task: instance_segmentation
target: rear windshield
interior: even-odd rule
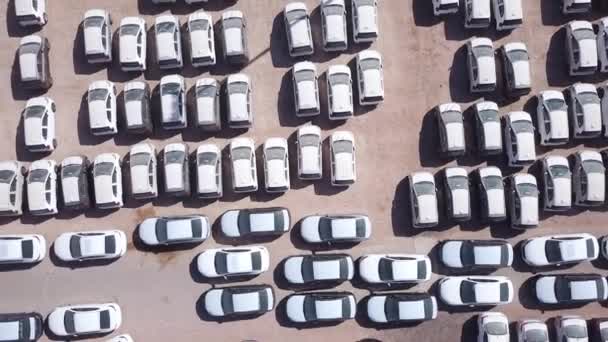
[[[45,182],[48,175],[48,170],[44,169],[36,169],[31,171],[28,178],[30,183],[37,182]]]
[[[233,82],[235,83],[230,83],[228,87],[228,93],[231,94],[243,94],[247,93],[248,87],[247,83],[243,82]]]
[[[577,97],[579,101],[582,105],[589,104],[599,104],[600,100],[598,94],[593,92],[585,92],[578,94]]]
[[[88,100],[91,101],[105,101],[108,94],[108,90],[107,89],[97,88],[98,89],[93,89],[89,91],[88,96]]]
[[[419,195],[430,195],[435,193],[435,188],[433,183],[429,182],[422,182],[414,184],[414,189],[416,194]]]
[[[190,22],[190,31],[204,30],[208,30],[209,26],[209,22],[205,19],[198,19]]]
[[[197,97],[215,97],[217,90],[216,86],[212,85],[205,85],[196,88],[196,93]]]
[[[266,158],[269,160],[280,160],[284,159],[285,154],[285,150],[283,148],[279,147],[274,147],[266,150]]]
[[[507,53],[507,56],[509,60],[513,63],[520,61],[528,61],[529,59],[528,54],[526,50],[512,50]]]
[[[567,109],[565,101],[560,99],[550,99],[545,102],[547,107],[549,111],[564,111]]]
[[[14,173],[13,171],[7,170],[1,170],[0,173],[0,183],[8,183],[12,180]]]
[[[490,335],[499,335],[497,336],[506,335],[507,333],[507,327],[504,323],[498,322],[490,322],[485,325],[485,331]]]
[[[556,178],[570,178],[570,171],[568,167],[563,165],[553,165],[555,166],[551,166],[550,171],[551,169],[551,174]]]
[[[124,96],[126,102],[133,101],[141,101],[144,97],[144,90],[142,89],[132,89],[127,91],[126,91]]]
[[[211,152],[203,152],[205,153],[200,153],[198,156],[198,164],[201,165],[215,165],[217,160],[217,156],[215,153]]]
[[[333,74],[329,79],[329,81],[331,85],[348,84],[350,79],[349,75],[345,73],[336,73],[338,74]]]
[[[25,112],[25,117],[28,118],[38,118],[42,117],[45,111],[45,107],[41,106],[32,106],[27,108]]]
[[[174,23],[170,22],[165,22],[158,24],[156,27],[156,29],[158,33],[172,33],[174,30]]]
[[[136,153],[130,157],[130,162],[132,166],[148,165],[150,159],[151,159],[149,154],[147,153]]]
[[[323,10],[326,15],[343,15],[344,10],[342,6],[338,5],[330,5],[324,7]]]
[[[307,134],[300,137],[300,141],[299,143],[301,147],[316,146],[318,146],[319,142],[319,137],[315,135],[311,134]]]
[[[534,128],[532,124],[528,121],[524,120],[520,120],[512,123],[511,125],[515,133],[533,133]]]
[[[236,28],[241,28],[242,26],[242,22],[241,18],[231,18],[223,20],[223,25],[225,29]]]
[[[295,77],[298,82],[309,81],[314,81],[315,77],[315,75],[314,71],[310,70],[304,70],[296,72]]]
[[[591,39],[595,40],[595,34],[592,29],[585,28],[581,28],[573,31],[572,33],[575,39],[578,40]]]
[[[517,184],[517,190],[521,197],[536,197],[537,195],[537,186],[533,184],[529,183],[525,183],[521,184]]]
[[[65,178],[74,177],[78,177],[80,174],[81,170],[81,166],[80,165],[70,164],[72,165],[67,165],[63,167],[62,168],[62,177]]]
[[[106,176],[111,175],[114,168],[114,164],[109,162],[103,162],[95,165],[94,170],[94,176]]]
[[[98,16],[94,16],[96,17],[90,17],[86,18],[84,22],[84,26],[85,28],[96,27],[100,27],[103,25],[104,21],[104,17]]]
[[[181,88],[181,85],[178,83],[167,83],[163,85],[161,90],[163,94],[164,95],[168,94],[169,95],[176,95],[176,97],[179,93]]]
[[[171,151],[165,154],[165,160],[166,164],[171,164],[176,163],[180,164],[183,162],[185,154],[183,151]]]
[[[301,9],[297,9],[299,10],[294,10],[290,11],[285,14],[288,21],[290,25],[294,25],[297,21],[301,20],[305,20],[307,18],[307,14],[305,10]]]
[[[499,120],[499,115],[498,111],[494,110],[480,110],[478,114],[481,122],[483,123],[490,122],[498,122]]]
[[[120,34],[123,35],[137,35],[138,32],[140,28],[138,25],[132,24],[127,24],[129,25],[124,25],[121,27]]]
[[[502,178],[498,176],[490,176],[483,178],[483,180],[484,184],[487,189],[502,189],[503,185]]]
[[[602,163],[602,162],[595,160],[587,160],[589,161],[584,161],[582,164],[584,170],[588,173],[603,173],[604,171],[604,167]]]
[[[241,147],[233,149],[231,153],[232,159],[237,160],[246,159],[250,159],[251,150],[247,147]]]
[[[353,145],[352,142],[345,140],[341,140],[334,142],[333,147],[334,154],[335,153],[352,153],[353,149]]]
[[[463,121],[463,117],[461,112],[455,111],[448,111],[441,113],[442,120],[447,124],[452,123],[462,123]]]
[[[32,42],[33,43],[28,43],[20,46],[19,51],[20,55],[29,54],[37,54],[40,48],[40,45],[41,44]]]
[[[361,60],[360,61],[360,66],[362,70],[377,69],[381,68],[380,67],[380,62],[378,59],[374,58],[369,58]]]

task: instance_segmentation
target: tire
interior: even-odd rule
[[[56,149],[58,145],[57,139],[55,137],[52,142],[53,149]]]
[[[51,108],[53,112],[56,112],[56,105],[53,101]]]
[[[44,24],[47,24],[48,22],[48,14],[45,12],[43,15]]]

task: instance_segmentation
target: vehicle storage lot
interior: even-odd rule
[[[1,220],[0,233],[41,233],[50,244],[61,232],[113,228],[124,230],[130,238],[128,254],[114,262],[69,269],[50,256],[33,268],[1,271],[2,295],[1,312],[37,311],[46,315],[57,305],[115,301],[121,305],[125,321],[117,333],[129,333],[138,341],[192,341],[196,340],[239,341],[247,338],[262,341],[311,341],[317,339],[353,341],[371,338],[383,341],[411,341],[420,336],[427,341],[459,341],[470,341],[475,334],[473,312],[447,312],[441,305],[438,319],[408,328],[376,330],[361,317],[336,326],[297,330],[288,326],[281,307],[256,319],[221,323],[209,321],[198,307],[200,295],[212,286],[201,281],[192,262],[199,252],[226,242],[215,235],[196,248],[158,252],[145,251],[131,241],[134,228],[145,216],[202,213],[214,221],[227,209],[270,206],[284,206],[290,209],[293,222],[311,213],[368,213],[373,224],[372,239],[344,251],[358,258],[361,254],[387,252],[432,253],[437,241],[448,238],[507,238],[514,244],[529,236],[584,231],[600,236],[606,233],[605,207],[595,211],[572,210],[566,215],[543,216],[540,228],[521,234],[501,225],[489,227],[473,222],[460,227],[445,223],[438,231],[413,231],[410,223],[407,175],[423,167],[437,171],[451,163],[437,159],[435,129],[429,113],[432,108],[442,102],[472,103],[477,97],[469,95],[463,45],[472,35],[484,35],[485,31],[464,30],[460,15],[442,20],[433,19],[430,0],[380,1],[380,39],[373,45],[384,57],[386,101],[376,109],[361,111],[343,125],[328,122],[324,95],[322,115],[312,121],[322,128],[324,138],[337,129],[353,130],[357,145],[358,181],[346,190],[330,187],[327,167],[322,181],[310,184],[296,180],[292,159],[292,189],[282,196],[269,196],[261,190],[251,196],[238,196],[226,188],[224,198],[212,203],[195,200],[175,201],[164,195],[150,203],[127,200],[125,208],[112,212],[94,210],[72,215],[63,212],[53,219],[36,219],[26,213],[21,219]],[[49,23],[41,31],[51,40],[51,70],[55,83],[47,94],[56,101],[59,148],[48,157],[59,161],[70,155],[84,154],[91,158],[102,152],[116,152],[124,156],[139,139],[122,133],[108,140],[94,138],[88,131],[85,91],[92,80],[107,79],[115,82],[120,92],[123,83],[134,78],[144,78],[154,87],[163,74],[148,58],[148,71],[140,76],[122,73],[115,62],[111,67],[90,66],[84,61],[82,35],[78,28],[86,9],[105,8],[112,13],[115,29],[123,16],[142,15],[151,28],[156,14],[171,10],[184,23],[187,16],[201,6],[187,6],[181,2],[171,6],[154,6],[147,0],[66,0],[49,2]],[[275,0],[237,1],[211,0],[206,7],[217,21],[225,8],[242,9],[248,21],[248,35],[252,61],[244,70],[253,80],[255,127],[246,133],[225,129],[214,138],[190,128],[174,136],[158,131],[150,140],[159,149],[169,142],[186,141],[193,150],[201,141],[213,141],[224,147],[236,135],[253,137],[259,147],[268,136],[290,137],[306,121],[294,119],[289,69],[294,61],[288,57],[281,12],[286,1]],[[510,34],[497,35],[493,29],[488,32],[496,49],[506,42],[520,40],[527,44],[531,57],[533,84],[531,96],[548,87],[562,89],[576,80],[567,77],[561,26],[569,20],[560,14],[558,0],[524,1],[524,25]],[[16,26],[11,0],[0,3],[0,43],[0,102],[3,106],[0,128],[4,141],[0,159],[37,160],[39,156],[24,152],[19,115],[29,95],[14,86],[18,68],[14,61],[19,39],[30,32]],[[574,313],[590,318],[604,316],[605,309],[597,303],[573,310],[542,311],[536,306],[525,283],[534,274],[522,263],[517,249],[514,268],[495,272],[512,278],[517,294],[512,304],[499,308],[512,321]],[[271,257],[271,271],[246,282],[273,284],[279,301],[290,293],[276,268],[285,256],[310,252],[295,230],[267,244]],[[346,54],[322,54],[318,0],[305,0],[312,13],[316,52],[312,59],[323,73],[330,64],[350,62],[363,46],[352,46]],[[199,76],[209,73],[219,79],[236,70],[227,68],[220,58],[218,67],[196,70],[187,63],[181,74],[187,77],[189,88]],[[489,97],[499,103],[502,113],[523,108],[531,112],[536,104],[527,97],[514,102],[497,95]],[[590,271],[605,274],[608,262],[600,260],[567,268],[576,272]],[[359,301],[370,292],[359,282],[341,284],[338,289],[353,291]],[[457,162],[471,170],[485,161],[469,155]],[[444,272],[437,266],[432,281],[407,290],[427,290]],[[565,155],[583,147],[578,142],[552,151]],[[513,173],[500,158],[489,163],[501,166],[505,175]],[[148,35],[148,55],[153,55],[153,34]],[[608,145],[607,140],[588,143],[595,149]],[[596,13],[581,17],[590,21],[600,16]],[[586,77],[580,79],[595,83],[602,79]],[[548,151],[537,148],[538,158]]]

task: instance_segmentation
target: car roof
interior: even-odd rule
[[[524,111],[512,111],[507,114],[508,119],[510,122],[521,121],[527,121],[532,122],[532,120],[530,114]]]
[[[351,72],[349,67],[348,66],[339,64],[340,65],[332,65],[328,68],[327,75],[329,76],[338,73],[345,73],[349,75],[351,75]]]
[[[250,83],[250,79],[248,75],[241,73],[237,73],[239,74],[233,74],[229,75],[227,79],[227,83],[244,82],[248,84]]]
[[[183,76],[175,74],[171,74],[173,75],[167,75],[162,77],[160,81],[161,84],[174,83],[179,83],[183,85],[184,85],[184,80]]]
[[[300,136],[308,134],[312,134],[316,135],[320,137],[321,135],[321,131],[319,127],[315,125],[306,125],[301,127],[300,127],[297,132],[297,135]]]
[[[90,9],[85,12],[84,17],[85,19],[91,17],[95,17],[99,16],[104,17],[107,15],[107,11],[106,11],[102,9]]]
[[[33,34],[34,35],[30,35],[23,37],[20,41],[20,45],[22,45],[30,43],[36,43],[41,44],[43,39],[41,36]]]
[[[207,152],[211,152],[215,153],[219,155],[221,153],[219,147],[218,149],[217,145],[210,143],[205,143],[207,144],[202,144],[197,147],[196,153],[198,154]]]

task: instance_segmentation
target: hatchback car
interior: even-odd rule
[[[250,128],[253,124],[254,118],[252,94],[252,84],[249,76],[242,74],[232,74],[227,77],[225,86],[227,110],[227,120],[229,128]]]
[[[295,63],[292,69],[292,80],[294,95],[294,100],[295,112],[297,117],[305,117],[318,115],[320,112],[320,107],[318,81],[317,69],[312,62],[305,61]]]
[[[164,188],[165,193],[174,196],[189,196],[191,191],[190,184],[189,169],[189,150],[188,145],[181,143],[171,143],[164,147],[162,156]]]
[[[298,129],[296,142],[298,163],[298,178],[306,180],[322,179],[322,142],[321,131],[318,126],[311,125],[307,125]]]
[[[57,202],[57,177],[56,172],[58,168],[54,160],[45,159],[31,162],[27,178],[27,195],[29,212],[33,215],[53,215],[58,213]]]
[[[195,93],[195,109],[194,111],[196,116],[195,123],[197,127],[204,131],[219,131],[221,128],[221,119],[220,98],[221,88],[219,82],[212,78],[203,78],[196,81],[194,93]]]
[[[494,102],[490,101],[477,102],[473,107],[475,121],[477,149],[481,155],[492,155],[501,154],[503,150],[502,133],[501,122],[498,105]]]
[[[551,275],[542,275],[537,277],[535,282],[534,289],[535,296],[541,304],[560,305],[567,305],[581,304],[598,301],[606,301],[608,294],[608,284],[605,277],[598,274],[568,274],[562,273]]]
[[[478,168],[477,174],[478,178],[477,182],[479,197],[481,214],[482,220],[495,222],[504,221],[507,215],[504,183],[503,182],[502,173],[499,168],[492,166]]]
[[[211,228],[211,224],[209,220],[206,216],[194,215],[185,215],[183,216],[151,217],[144,220],[138,225],[138,236],[144,244],[149,246],[170,245],[189,243],[201,243],[209,237]]]
[[[517,28],[523,24],[523,13],[522,0],[492,0],[493,4],[493,11],[495,19],[496,25],[496,30],[511,30]]]
[[[252,192],[257,191],[258,187],[255,148],[254,141],[250,138],[239,137],[232,140],[229,147],[230,153],[230,158],[232,170],[232,187],[235,192]]]
[[[514,255],[512,245],[504,240],[446,240],[441,243],[439,253],[442,264],[449,268],[460,271],[472,271],[504,268],[512,265]]]
[[[586,320],[578,316],[570,315],[572,316],[560,316],[555,319],[556,340],[566,342],[588,342],[588,335],[587,324]]]
[[[197,11],[197,12],[190,14],[186,25],[189,35],[189,46],[191,63],[195,67],[200,67],[212,65],[215,65],[216,61],[215,43],[213,21],[211,15],[203,11]]]
[[[328,244],[345,242],[347,243],[358,242],[366,240],[371,236],[372,227],[371,222],[367,216],[363,215],[325,215],[327,216],[312,215],[304,218],[300,223],[300,233],[305,242],[312,243],[324,243]]]
[[[290,2],[284,7],[283,16],[287,39],[287,43],[289,55],[293,57],[306,56],[314,53],[314,47],[309,14],[305,3],[301,2]]]
[[[331,179],[331,184],[335,186],[348,186],[355,183],[357,178],[356,167],[356,149],[354,137],[351,131],[335,131],[330,138]]]
[[[544,157],[542,160],[543,197],[544,209],[550,211],[562,211],[570,209],[572,204],[572,178],[568,161],[565,157],[550,155]]]
[[[121,69],[126,72],[133,71],[142,71],[146,70],[147,56],[147,26],[145,20],[139,17],[126,17],[121,20],[119,28],[119,61]]]
[[[473,93],[488,92],[493,92],[496,88],[496,70],[494,53],[492,41],[487,38],[477,38],[475,37],[467,42],[467,59],[470,91]],[[488,2],[488,8],[489,6],[489,0],[467,0],[465,1]],[[489,18],[489,11],[488,13],[488,20]]]
[[[260,274],[268,270],[269,264],[269,254],[266,248],[262,246],[252,246],[248,247],[209,249],[198,255],[197,260],[197,267],[199,272],[205,277],[209,278],[239,276],[251,276]]]
[[[270,311],[274,308],[274,292],[271,286],[267,285],[246,285],[244,286],[235,286],[219,288],[213,288],[207,291],[204,295],[204,304],[206,312],[210,315],[216,318],[234,318],[246,316],[247,317],[258,316]]]
[[[55,103],[51,98],[43,96],[44,97],[35,97],[28,100],[22,113],[25,145],[26,149],[30,152],[48,152],[52,151],[57,147],[57,143],[55,131],[55,125],[56,107]]]
[[[596,37],[592,24],[587,21],[574,20],[566,25],[566,44],[567,60],[569,67],[569,73],[571,76],[584,75],[589,75],[594,74],[598,66],[598,55]]]
[[[446,197],[446,208],[448,217],[456,221],[468,221],[471,217],[471,209],[469,185],[469,179],[466,169],[458,167],[449,167],[444,170],[443,176],[444,193]]]
[[[102,209],[111,209],[123,207],[123,198],[122,175],[119,155],[115,153],[104,153],[97,156],[94,161],[93,166],[94,194],[97,208]]]
[[[21,234],[17,235],[0,235],[0,265],[13,264],[28,264],[40,262],[46,256],[46,240],[42,235],[36,234]],[[0,332],[2,331],[2,324],[0,320]],[[3,341],[2,336],[4,336],[0,333],[0,341]]]
[[[156,149],[151,143],[140,143],[133,146],[132,145],[127,162],[129,169],[131,191],[131,196],[137,199],[143,199],[154,198],[158,196],[157,164],[156,155]]]
[[[439,136],[439,150],[441,154],[451,157],[464,155],[466,151],[466,148],[464,132],[463,115],[460,105],[453,103],[445,103],[436,107],[435,112],[435,116],[437,121]]]
[[[358,261],[358,272],[363,281],[370,284],[387,284],[410,283],[416,283],[430,280],[432,273],[431,261],[426,255],[412,254],[368,254],[361,257]]]
[[[477,341],[482,342],[488,341],[499,342],[510,342],[509,325],[508,318],[503,313],[497,312],[485,312],[477,316],[478,336]]]
[[[231,10],[223,12],[220,24],[221,30],[222,51],[224,59],[228,64],[239,65],[243,65],[249,63],[249,50],[247,36],[247,22],[242,12],[237,10]]]
[[[531,116],[527,112],[521,111],[507,113],[505,128],[505,143],[509,166],[514,167],[519,167],[533,163],[536,159],[535,141],[534,132],[534,127]]]
[[[321,4],[320,8],[322,28],[323,47],[325,51],[331,52],[336,51],[345,51],[348,47],[346,9],[344,0],[321,0]]]
[[[51,87],[53,83],[53,79],[51,76],[49,60],[49,51],[51,46],[47,38],[36,35],[29,35],[21,39],[18,51],[19,59],[19,67],[20,85],[26,89],[47,89]]]
[[[373,323],[414,323],[436,319],[438,311],[437,301],[434,296],[424,293],[383,293],[379,294],[373,294],[368,297],[366,306],[367,316]]]
[[[346,254],[313,254],[311,255],[305,255],[291,256],[285,259],[283,263],[283,274],[288,283],[292,285],[316,286],[333,285],[352,279],[354,275],[354,263],[352,257]]]
[[[11,342],[11,341],[28,342],[35,342],[42,336],[44,328],[44,321],[42,315],[36,312],[32,312],[30,313],[10,313],[0,314],[0,341]]]
[[[561,8],[563,14],[568,14],[585,13],[591,11],[592,7],[592,0],[562,0]]]
[[[46,10],[46,0],[14,0],[15,13],[15,17],[18,24],[23,27],[32,26],[41,26],[45,25],[48,21],[48,16]]]
[[[598,152],[587,150],[577,151],[574,155],[575,162],[572,171],[572,177],[574,193],[574,201],[577,206],[589,207],[592,206],[599,206],[604,204],[606,191],[605,187],[606,179],[606,170],[603,163],[602,157]]]
[[[412,223],[414,228],[423,228],[436,226],[439,222],[437,192],[433,175],[427,172],[415,172],[407,179],[409,180],[410,196],[410,205],[412,213]]]
[[[455,276],[453,277],[445,277],[439,281],[439,298],[446,304],[452,306],[468,306],[472,307],[481,306],[493,306],[511,303],[514,295],[513,284],[508,278],[501,276]]]
[[[222,197],[223,193],[222,162],[222,157],[221,152],[217,146],[213,144],[201,144],[196,151],[196,196],[200,198],[217,198]]]
[[[116,100],[117,92],[114,83],[106,80],[95,81],[90,84],[87,95],[89,118],[89,127],[92,134],[98,136],[109,135],[113,135],[118,132],[117,121],[117,109]]]
[[[490,26],[491,20],[491,9],[490,0],[464,0],[465,12],[465,20],[464,24],[465,28],[486,28]]]
[[[157,62],[160,69],[169,69],[182,68],[183,64],[182,53],[182,45],[179,19],[173,15],[161,15],[156,17],[155,22],[156,51],[157,55]]]
[[[596,35],[597,43],[598,54],[599,64],[599,72],[608,72],[608,18],[601,18],[596,25],[597,29],[597,37]]]
[[[102,9],[92,9],[85,12],[83,21],[84,43],[84,54],[88,63],[102,63],[111,62],[112,58],[112,20],[109,12]]]
[[[544,322],[537,320],[531,319],[527,319],[517,323],[517,332],[518,342],[549,342],[549,334],[547,326]]]
[[[53,250],[56,256],[61,260],[67,262],[92,260],[97,259],[114,259],[119,258],[125,254],[127,250],[127,238],[124,232],[119,230],[101,230],[97,231],[75,232],[61,233],[53,243]]]
[[[384,82],[382,58],[379,52],[372,50],[364,50],[357,54],[356,60],[357,72],[357,79],[359,99],[359,105],[374,105],[384,101]]]
[[[573,125],[574,138],[582,139],[599,137],[602,133],[602,121],[601,102],[597,90],[593,84],[581,83],[577,82],[568,88],[568,97],[569,103],[568,108],[570,112],[570,119]]]
[[[63,208],[66,209],[80,210],[89,208],[91,202],[89,186],[89,174],[90,160],[85,156],[80,156],[78,155],[65,158],[61,163],[60,177],[63,203]]]
[[[124,116],[125,128],[129,133],[144,134],[150,134],[153,130],[153,122],[151,112],[151,94],[149,85],[145,82],[141,81],[133,81],[125,84],[123,93],[124,97]]]
[[[528,94],[531,90],[531,82],[530,59],[526,45],[521,42],[511,42],[501,46],[501,54],[504,71],[503,71],[506,88],[508,93],[513,96],[520,96]],[[522,0],[507,0],[507,2],[516,2]],[[503,0],[496,0],[493,2],[501,1],[505,1]]]
[[[537,125],[540,136],[540,144],[545,146],[566,144],[569,140],[569,132],[568,107],[562,92],[553,90],[541,91],[537,97]]]
[[[283,138],[268,138],[265,142],[263,146],[264,174],[265,172],[265,188],[267,192],[274,193],[278,193],[285,192],[290,189],[289,161],[287,140]]]
[[[187,119],[186,100],[186,87],[184,78],[180,75],[168,75],[162,77],[160,81],[161,124],[164,129],[171,130],[186,128],[188,123]]]
[[[54,335],[63,337],[80,336],[84,336],[109,333],[119,328],[122,322],[122,313],[118,304],[112,303],[107,303],[103,304],[95,304],[75,305],[59,307],[55,308],[47,318],[47,324],[49,329]]]
[[[314,324],[334,322],[341,322],[355,317],[357,308],[356,300],[353,294],[349,292],[311,292],[300,294],[298,293],[288,296],[286,300],[286,310],[287,318],[292,322],[298,324]]]
[[[233,210],[226,211],[221,217],[220,225],[220,229],[225,236],[233,238],[243,238],[259,236],[280,235],[288,231],[291,227],[290,220],[290,214],[288,209],[281,207],[273,207],[269,208],[261,208]]]
[[[345,120],[354,115],[353,102],[352,80],[350,67],[344,65],[331,65],[328,70],[326,75],[327,81],[327,92],[329,116],[329,120]]]
[[[590,261],[598,258],[600,252],[597,238],[587,233],[579,233],[575,234],[566,234],[529,238],[522,243],[522,259],[529,265],[535,267],[551,266],[553,265],[560,266],[566,264],[578,263],[584,261]]]
[[[20,216],[23,211],[22,207],[23,201],[23,194],[25,179],[25,175],[27,171],[26,167],[20,162],[12,160],[5,161],[0,161],[0,216]]]
[[[433,8],[433,12],[435,16],[440,16],[442,15],[458,13],[460,4],[460,0],[432,0]]]
[[[523,229],[534,228],[538,226],[539,218],[539,195],[536,178],[532,175],[527,173],[517,173],[509,177],[508,186],[509,184],[508,192],[509,214],[512,228]]]
[[[375,41],[378,37],[379,33],[378,22],[378,17],[377,0],[351,0],[351,13],[353,29],[353,39],[355,43],[369,43]]]

